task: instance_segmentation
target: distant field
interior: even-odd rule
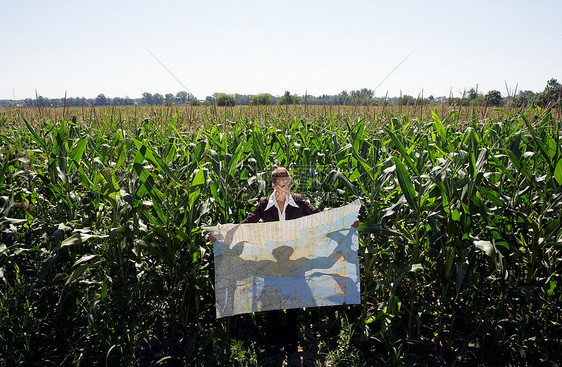
[[[173,116],[177,115],[177,123],[191,125],[207,122],[218,123],[222,121],[246,119],[268,122],[274,122],[297,118],[304,118],[316,120],[345,120],[364,119],[370,121],[379,121],[393,117],[405,116],[419,119],[432,118],[432,112],[436,111],[443,119],[452,122],[464,122],[474,119],[500,118],[499,108],[484,107],[450,106],[444,105],[436,106],[341,106],[293,105],[285,106],[273,105],[271,106],[246,106],[224,107],[202,106],[139,106],[95,107],[87,106],[80,108],[75,107],[67,108],[10,108],[0,109],[0,117],[6,121],[18,122],[20,115],[26,118],[30,123],[45,120],[56,121],[76,116],[77,121],[84,122],[120,121],[133,123],[148,117],[161,123],[169,122]],[[502,112],[517,113],[517,109],[503,108]]]
[[[201,226],[242,220],[260,197],[269,193],[268,173],[273,163],[285,166],[295,175],[295,187],[316,206],[330,208],[361,199],[360,251],[362,305],[306,309],[299,316],[302,356],[318,365],[513,365],[562,363],[562,268],[560,264],[562,245],[562,123],[559,110],[519,110],[443,106],[373,107],[301,106],[169,107],[0,109],[0,365],[264,365],[273,358],[259,339],[262,314],[215,320],[213,250],[201,231]]]

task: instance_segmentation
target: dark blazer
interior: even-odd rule
[[[265,222],[279,221],[278,209],[274,206],[265,211],[270,197],[262,197],[255,208],[241,223],[256,223],[261,219]],[[291,193],[292,198],[298,206],[298,208],[288,205],[285,210],[286,210],[285,216],[286,220],[296,219],[301,217],[320,212],[321,210],[314,207],[299,194]]]

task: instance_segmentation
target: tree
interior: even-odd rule
[[[478,93],[477,89],[473,88],[471,88],[465,95],[465,99],[462,104],[465,106],[480,106],[484,105],[485,101],[483,95]]]
[[[336,96],[332,99],[332,103],[330,104],[343,105],[348,105],[353,104],[349,101],[351,101],[351,98],[346,90],[344,90],[341,92]]]
[[[492,90],[487,93],[485,97],[485,101],[487,106],[491,106],[498,107],[503,105],[503,99],[500,92],[496,90]]]
[[[350,96],[351,94],[351,100],[350,102],[354,105],[367,105],[373,97],[375,93],[371,90],[366,88],[364,88],[360,90],[355,90],[351,91]]]
[[[249,102],[250,105],[271,105],[272,101],[272,97],[270,94],[266,93],[262,93],[257,95],[252,96]]]
[[[553,78],[548,81],[546,86],[542,94],[540,99],[543,106],[555,103],[559,103],[562,99],[562,85],[555,79]]]
[[[145,92],[142,95],[142,104],[148,105],[152,105],[153,103],[153,97],[151,93]]]
[[[156,93],[153,96],[153,103],[156,105],[162,105],[164,102],[164,96],[162,94]]]
[[[108,98],[103,94],[99,94],[96,98],[94,103],[98,106],[104,106],[109,104]]]
[[[407,95],[403,95],[399,101],[399,104],[402,105],[414,105],[416,104],[416,100],[413,96]]]
[[[191,99],[190,101],[190,105],[193,106],[200,106],[201,104],[201,102],[199,100],[195,99]],[[206,100],[205,102],[207,102]]]
[[[478,96],[477,90],[473,88],[472,88],[468,91],[468,95],[467,96],[469,101],[475,100]]]
[[[557,80],[557,79],[552,78],[547,82],[547,86],[544,88],[547,90],[558,90],[562,86]]]
[[[283,104],[287,105],[298,104],[298,100],[296,95],[291,95],[289,91],[286,91],[284,95],[277,101],[278,104],[283,105]]]
[[[180,91],[176,93],[176,102],[179,104],[186,104],[188,100],[188,93],[185,91]]]
[[[522,108],[526,108],[532,105],[536,97],[535,93],[529,90],[524,90],[526,91],[520,91],[518,95],[514,97],[513,103],[515,107]]]
[[[250,101],[251,97],[251,95],[243,95],[235,93],[234,95],[236,102],[237,105],[248,105]]]
[[[447,98],[447,105],[450,106],[458,106],[465,105],[467,102],[458,97]]]
[[[174,104],[175,97],[174,94],[170,93],[166,93],[164,99],[165,97],[165,104],[168,106],[170,106]]]
[[[217,106],[226,106],[231,107],[236,105],[236,100],[234,96],[233,95],[225,94],[226,93],[221,93],[217,95],[215,102]]]

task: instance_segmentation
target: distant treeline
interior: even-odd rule
[[[76,97],[62,98],[50,98],[39,96],[22,100],[0,100],[0,107],[76,107],[103,106],[154,105],[213,105],[224,106],[247,105],[297,104],[320,105],[354,105],[363,106],[440,104],[464,106],[507,106],[524,108],[535,105],[542,107],[558,103],[562,100],[562,85],[554,78],[548,81],[544,90],[538,93],[528,90],[518,92],[514,90],[513,95],[503,96],[500,91],[492,90],[485,95],[478,92],[477,88],[472,88],[459,97],[435,97],[431,95],[427,97],[420,95],[416,97],[408,95],[404,95],[397,97],[374,97],[374,91],[366,88],[349,92],[345,90],[336,95],[305,96],[293,95],[287,90],[283,96],[274,96],[268,93],[263,93],[255,95],[216,93],[201,100],[186,91],[165,94],[144,92],[141,98],[133,99],[129,97],[110,97],[100,94],[95,98]]]

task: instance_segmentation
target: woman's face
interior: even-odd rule
[[[291,186],[291,181],[290,177],[285,179],[279,179],[274,183],[272,183],[272,187],[274,188],[275,192],[276,199],[285,199],[290,192]]]

